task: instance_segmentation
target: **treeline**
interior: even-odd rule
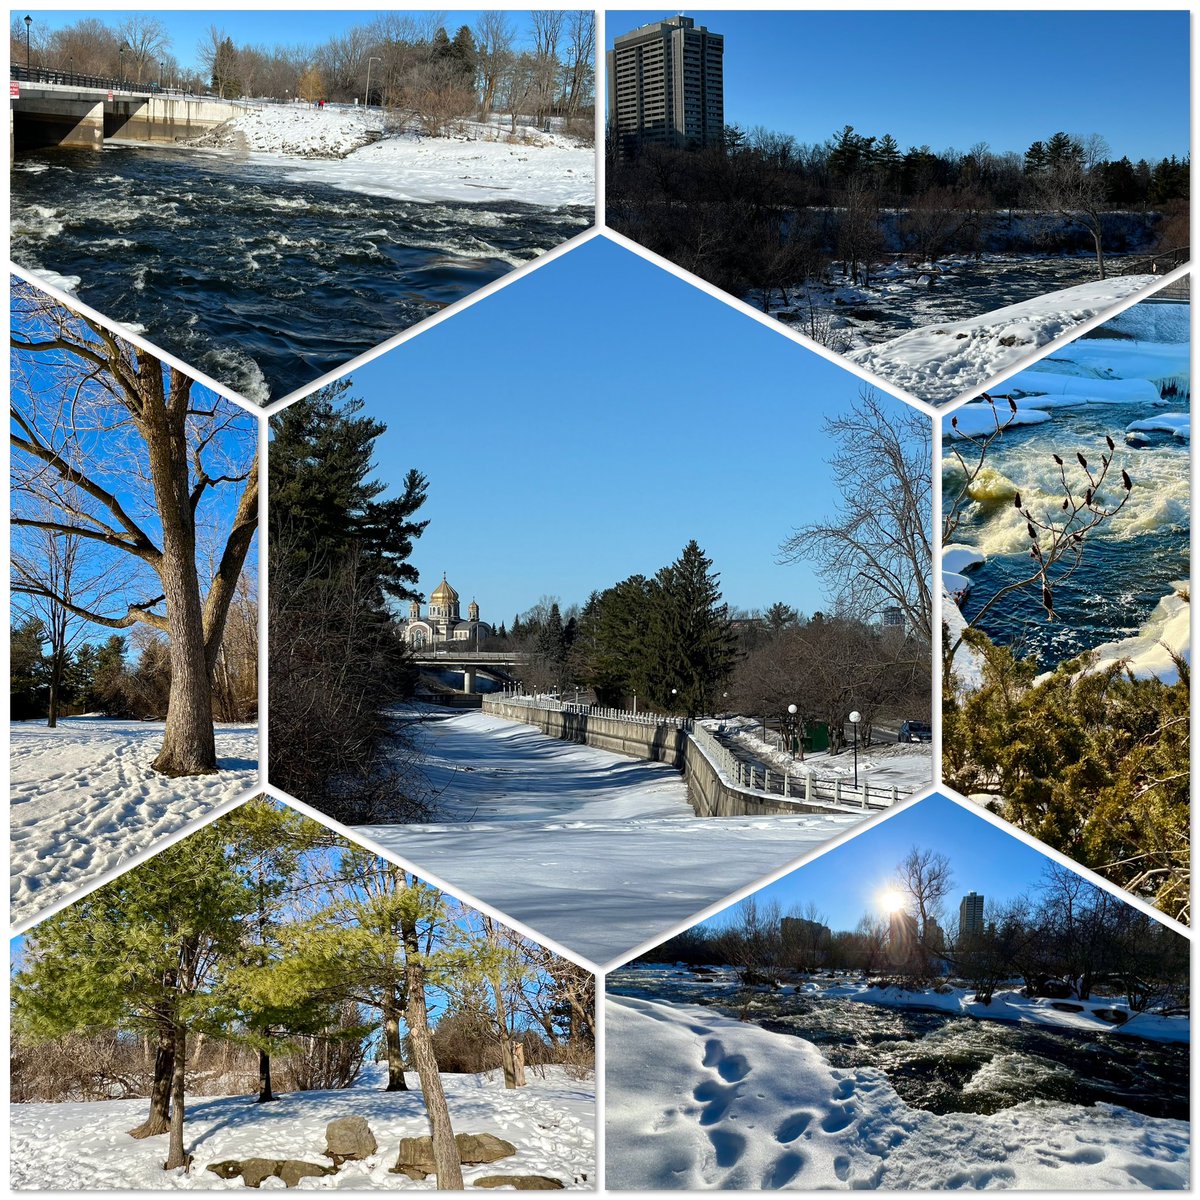
[[[1063,662],[1046,675],[1032,658],[1023,660],[974,631],[966,636],[982,664],[982,686],[965,696],[950,673],[943,687],[943,779],[962,794],[989,798],[988,807],[1028,833],[1185,922],[1190,921],[1190,666],[1176,655],[1177,682],[1134,678],[1124,663],[1092,670],[1087,656]]]
[[[700,968],[722,965],[735,968],[747,985],[777,982],[788,973],[858,972],[882,986],[929,987],[939,980],[956,979],[973,988],[977,999],[988,1004],[1000,983],[1017,979],[1028,995],[1086,1000],[1119,988],[1133,1012],[1187,1009],[1190,975],[1188,941],[1150,917],[1064,867],[1049,863],[1038,888],[1003,905],[988,905],[980,931],[959,929],[957,920],[940,923],[942,898],[920,893],[921,873],[914,893],[903,886],[907,863],[923,862],[926,875],[946,862],[939,854],[915,850],[897,870],[905,905],[891,921],[871,913],[863,916],[854,930],[830,930],[815,901],[784,916],[775,902],[751,896],[729,912],[722,922],[701,924],[638,956],[644,962],[677,962]]]
[[[18,619],[10,631],[10,714],[14,720],[43,720],[55,728],[60,716],[88,714],[143,720],[164,720],[167,714],[171,681],[170,651],[166,638],[149,629],[137,628],[129,635],[113,634],[101,643],[57,644],[42,616],[31,615]],[[253,721],[257,715],[257,605],[244,578],[238,598],[231,607],[227,625],[212,673],[212,715],[215,720],[229,722]]]
[[[13,1098],[56,1100],[141,1095],[149,1101],[147,1119],[130,1133],[139,1138],[170,1133],[166,1170],[186,1165],[186,1095],[208,1065],[257,1057],[256,1100],[273,1099],[277,1061],[297,1087],[349,1087],[367,1056],[386,1063],[386,1091],[408,1090],[405,1069],[417,1071],[438,1154],[454,1154],[451,1117],[441,1085],[442,1054],[459,1070],[478,1071],[501,1065],[508,1088],[523,1085],[525,1057],[588,1069],[594,1053],[595,985],[590,974],[447,897],[389,862],[365,853],[290,810],[260,798],[234,811],[42,922],[25,942],[13,981]],[[452,1186],[458,1164],[438,1157],[438,1186]],[[132,1057],[154,1065],[128,1078],[115,1072]]]
[[[530,656],[521,678],[527,690],[592,693],[601,706],[637,707],[692,716],[713,711],[721,688],[730,676],[738,655],[736,628],[720,592],[719,575],[696,541],[691,539],[676,560],[649,577],[637,574],[589,597],[585,605],[563,618],[557,601],[547,600],[514,620],[500,644],[521,649]]]
[[[822,143],[808,143],[759,127],[748,133],[728,127],[724,146],[693,150],[647,146],[638,156],[621,155],[609,139],[606,208],[613,227],[720,287],[741,296],[755,295],[766,309],[776,296],[787,305],[807,281],[826,281],[835,261],[853,282],[868,279],[871,265],[886,253],[906,254],[920,263],[948,255],[1007,250],[1057,254],[1085,249],[1096,252],[1100,277],[1109,250],[1168,250],[1188,246],[1189,158],[1172,156],[1155,162],[1111,159],[1101,139],[1057,133],[1021,152],[995,152],[982,142],[965,152],[913,146],[903,151],[890,135],[864,135],[847,126]],[[1132,221],[1115,216],[1118,211],[1143,215]]]
[[[564,120],[572,130],[590,138],[594,95],[595,26],[592,11],[539,10],[529,14],[529,30],[520,33],[514,16],[502,11],[482,12],[474,24],[447,30],[444,13],[383,13],[314,47],[236,43],[224,28],[213,25],[195,50],[199,67],[182,67],[173,55],[165,23],[156,18],[138,15],[111,27],[98,18],[85,18],[57,30],[38,31],[29,53],[33,64],[83,73],[121,77],[220,96],[369,104],[419,114],[430,122],[431,135],[448,120],[500,112],[532,118],[540,125],[553,116]],[[25,61],[25,30],[15,17],[10,45],[14,63]]]

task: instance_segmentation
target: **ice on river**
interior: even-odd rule
[[[1127,275],[1070,287],[960,321],[937,322],[848,354],[850,360],[926,402],[941,405],[957,399],[1028,357],[1040,347],[1152,285],[1157,278],[1150,275]]]
[[[91,1103],[17,1104],[10,1106],[12,1188],[72,1191],[166,1189],[244,1189],[241,1178],[225,1181],[205,1168],[229,1158],[296,1158],[327,1167],[325,1126],[336,1117],[361,1116],[367,1120],[380,1148],[365,1160],[344,1163],[335,1176],[305,1179],[302,1188],[345,1189],[392,1188],[435,1190],[435,1176],[420,1182],[389,1173],[397,1158],[400,1138],[429,1136],[428,1122],[416,1074],[406,1076],[410,1091],[385,1092],[386,1069],[374,1064],[349,1089],[285,1094],[272,1104],[256,1104],[252,1095],[187,1098],[185,1144],[194,1158],[190,1172],[163,1172],[167,1136],[135,1141],[125,1132],[144,1119],[148,1102],[143,1099]],[[517,1154],[492,1164],[464,1168],[465,1182],[493,1174],[537,1174],[557,1178],[565,1187],[592,1188],[595,1177],[595,1103],[593,1082],[571,1081],[561,1067],[529,1069],[527,1087],[507,1091],[497,1073],[441,1076],[456,1132],[489,1132],[516,1145]],[[272,1177],[263,1188],[284,1186]]]
[[[739,889],[804,855],[857,824],[863,816],[837,813],[788,817],[698,818],[693,814],[680,773],[669,767],[546,737],[531,727],[478,712],[425,723],[426,772],[439,799],[441,824],[359,826],[355,832],[433,874],[451,888],[494,907],[598,965],[605,965]]]
[[[161,747],[165,723],[90,717],[61,718],[55,730],[35,721],[10,723],[10,824],[11,920],[17,925],[223,803],[256,786],[259,737],[255,726],[217,725],[218,774],[174,779],[154,772],[150,765]]]
[[[833,1069],[809,1041],[720,1016],[703,1007],[612,996],[606,1004],[606,1184],[612,1189],[1010,1188],[1026,1190],[1184,1188],[1188,1187],[1190,1126],[1184,1121],[1151,1118],[1113,1105],[1080,1106],[1031,1100],[991,1115],[932,1112],[908,1107],[879,1069]]]

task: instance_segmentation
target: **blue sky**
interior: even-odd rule
[[[378,478],[399,482],[411,466],[429,476],[428,527],[412,555],[426,597],[445,572],[466,603],[477,598],[484,620],[507,623],[548,594],[570,605],[635,573],[650,574],[674,560],[690,538],[696,538],[721,572],[725,598],[736,607],[763,608],[780,599],[807,613],[825,606],[821,591],[806,565],[776,565],[777,547],[795,526],[831,511],[836,499],[820,419],[857,399],[861,381],[612,243],[599,237],[355,372],[353,391],[389,429],[377,443]]]
[[[853,929],[863,915],[881,916],[878,898],[894,874],[895,868],[914,846],[940,851],[951,860],[955,883],[947,905],[956,917],[960,897],[973,890],[984,895],[987,903],[1001,903],[1035,887],[1051,859],[957,803],[936,795],[916,803],[756,893],[759,898],[776,900],[785,915],[814,901],[832,929]],[[704,924],[722,926],[727,918],[719,914]]]
[[[267,8],[260,5],[255,9],[231,9],[209,8],[198,10],[80,10],[54,11],[31,9],[26,11],[35,19],[34,31],[58,29],[84,18],[98,18],[111,27],[118,26],[134,12],[151,12],[167,26],[171,41],[170,51],[182,67],[199,67],[197,45],[208,38],[210,27],[215,24],[229,35],[236,45],[295,46],[314,47],[346,32],[352,26],[369,24],[381,14],[373,10],[296,10],[283,7]],[[445,11],[445,22],[450,35],[463,24],[474,25],[480,14],[478,10]],[[528,28],[528,13],[513,10],[509,15],[520,39]]]
[[[685,10],[686,14],[725,36],[725,102],[727,123],[791,132],[801,142],[821,142],[848,123],[864,135],[892,133],[902,148],[928,143],[934,151],[954,147],[963,151],[984,140],[996,151],[1019,150],[1058,131],[1103,134],[1117,158],[1185,156],[1189,149],[1189,28],[1187,12],[734,12]],[[606,41],[640,25],[665,18],[677,10],[609,11],[606,15]]]

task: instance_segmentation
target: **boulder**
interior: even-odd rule
[[[493,1162],[516,1153],[515,1145],[488,1133],[475,1134],[461,1133],[454,1136],[463,1165],[475,1165]],[[416,1180],[421,1180],[435,1173],[431,1136],[401,1138],[396,1165],[390,1169],[390,1173],[403,1173]]]
[[[375,1153],[378,1148],[377,1142],[365,1118],[359,1116],[340,1117],[328,1123],[326,1129],[326,1138],[327,1144],[325,1153],[337,1166],[347,1161],[364,1159]]]
[[[471,1182],[473,1187],[494,1188],[510,1186],[518,1190],[546,1190],[563,1189],[566,1185],[556,1178],[539,1175],[497,1175],[484,1176]]]
[[[227,1160],[209,1165],[206,1169],[226,1180],[241,1177],[246,1187],[257,1188],[267,1179],[278,1176],[289,1188],[297,1186],[300,1179],[313,1176],[324,1176],[336,1173],[337,1168],[295,1159],[272,1159],[255,1157],[244,1160]]]

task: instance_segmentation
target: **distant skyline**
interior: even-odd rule
[[[693,537],[713,560],[727,601],[736,608],[765,608],[780,600],[808,614],[827,605],[808,564],[778,565],[776,550],[795,527],[833,510],[838,498],[827,464],[833,448],[821,429],[821,419],[856,400],[863,381],[607,240],[598,237],[353,373],[352,391],[389,429],[376,444],[377,476],[397,485],[411,466],[429,476],[429,498],[420,515],[431,522],[411,555],[426,598],[445,573],[465,604],[477,599],[483,621],[507,624],[547,594],[568,606],[635,573],[649,575],[673,561]]]
[[[242,9],[155,9],[25,10],[33,17],[34,38],[41,31],[60,29],[82,19],[97,19],[114,28],[134,14],[154,16],[163,22],[171,39],[170,52],[183,70],[201,69],[197,46],[208,40],[211,25],[222,29],[238,47],[252,45],[314,48],[354,27],[369,23],[388,13],[436,13],[444,17],[450,37],[463,24],[474,26],[484,10],[403,9],[399,10],[292,9],[286,7]],[[508,10],[519,41],[525,41],[530,30],[528,10]],[[18,15],[14,9],[10,18]]]
[[[957,920],[960,898],[972,891],[983,894],[987,905],[1005,902],[1037,887],[1045,869],[1053,860],[959,804],[935,793],[755,893],[759,900],[777,902],[784,915],[813,901],[832,930],[852,930],[863,915],[883,916],[879,898],[895,875],[895,868],[914,846],[944,853],[952,864],[954,884],[947,901],[947,916]],[[728,909],[701,924],[718,928],[728,921]]]
[[[933,151],[966,150],[983,140],[996,152],[1023,150],[1061,130],[1075,135],[1102,134],[1115,157],[1157,159],[1190,154],[1189,15],[1187,11],[792,12],[640,9],[606,11],[606,50],[614,37],[680,11],[725,37],[725,121],[747,130],[757,125],[794,135],[799,142],[822,143],[848,123],[863,135],[893,134],[902,150],[927,143]]]

